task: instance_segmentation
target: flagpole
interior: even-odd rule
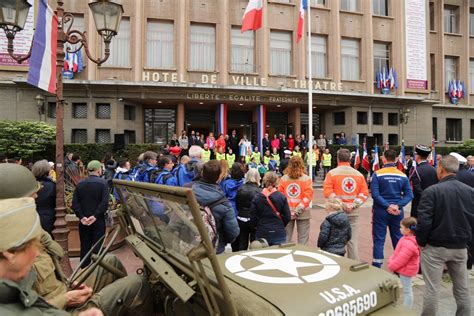
[[[307,61],[308,69],[308,112],[308,130],[309,128],[308,135],[308,140],[310,143],[310,148],[308,157],[309,163],[308,162],[309,168],[309,175],[312,182],[313,180],[313,173],[312,168],[313,168],[312,164],[313,160],[313,111],[312,88],[312,72],[311,35],[311,26],[310,9],[311,5],[308,1],[307,6],[308,33],[308,63]]]

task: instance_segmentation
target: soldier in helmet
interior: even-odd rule
[[[411,217],[417,217],[417,211],[419,202],[423,191],[430,186],[437,183],[438,181],[436,173],[436,169],[428,163],[427,159],[431,151],[430,148],[420,144],[418,144],[415,149],[416,156],[414,164],[411,168],[409,172],[409,178],[412,188],[414,196],[412,201],[411,212]]]
[[[40,232],[37,236],[37,242],[41,244],[41,248],[32,265],[33,275],[29,278],[31,282],[27,291],[35,293],[30,297],[42,296],[38,303],[43,307],[47,307],[51,315],[64,315],[68,313],[61,313],[61,309],[74,314],[81,311],[96,307],[97,314],[83,314],[86,315],[102,315],[98,308],[108,315],[150,315],[153,311],[151,290],[145,279],[138,275],[119,278],[100,267],[98,267],[85,283],[80,285],[74,290],[68,290],[65,275],[60,266],[60,262],[64,256],[64,252],[60,245],[53,240],[49,234],[39,228]],[[0,175],[4,179],[0,184],[0,203],[5,199],[34,196],[40,186],[30,171],[22,166],[14,164],[0,164]],[[15,221],[10,221],[9,227],[14,229],[3,228],[2,223],[3,218],[0,218],[0,228],[3,234],[2,241],[13,238],[12,234],[18,233],[28,221],[23,215]],[[105,255],[104,261],[127,275],[122,263],[115,256]],[[0,300],[0,315],[4,315],[1,308],[4,301]],[[0,293],[2,293],[2,283],[0,279]],[[50,312],[56,308],[57,313]],[[4,251],[0,244],[0,251]],[[14,225],[21,222],[21,225]]]

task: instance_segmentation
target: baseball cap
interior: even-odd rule
[[[90,171],[95,171],[101,169],[102,167],[101,163],[97,160],[93,160],[89,162],[87,166],[87,170]]]

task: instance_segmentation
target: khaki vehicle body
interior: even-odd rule
[[[410,313],[394,303],[398,299],[399,289],[397,278],[389,273],[362,263],[302,245],[289,244],[233,253],[215,254],[210,237],[209,225],[206,226],[194,195],[190,189],[118,180],[113,181],[124,207],[120,217],[120,224],[127,234],[126,239],[134,251],[144,261],[144,270],[157,293],[157,299],[164,307],[165,315],[349,315],[409,315]]]

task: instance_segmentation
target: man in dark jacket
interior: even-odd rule
[[[265,133],[265,134],[262,140],[262,152],[265,153],[268,149],[271,153],[271,144],[270,142],[268,133]]]
[[[233,130],[232,131],[230,137],[229,135],[228,143],[228,147],[235,153],[236,157],[236,159],[238,159],[240,151],[239,150],[239,140],[235,129]]]
[[[437,183],[438,181],[435,168],[428,163],[427,158],[431,152],[430,148],[419,144],[415,147],[416,156],[414,164],[409,172],[409,180],[412,186],[414,197],[412,201],[411,210],[411,217],[417,218],[417,210],[421,195],[423,191],[430,186]]]
[[[467,246],[472,236],[472,226],[474,215],[474,189],[456,180],[455,175],[459,167],[457,159],[449,155],[442,158],[437,169],[437,175],[440,181],[439,183],[431,186],[423,192],[418,209],[418,222],[416,230],[416,238],[419,245],[422,249],[421,256],[421,266],[426,286],[424,296],[422,315],[437,315],[438,293],[444,267],[447,267],[453,283],[453,291],[457,307],[456,315],[471,315],[470,289],[466,267],[467,255]]]
[[[209,206],[215,219],[218,236],[218,245],[216,250],[217,254],[224,253],[225,245],[234,241],[239,234],[240,230],[232,206],[225,196],[223,192],[217,184],[221,171],[220,163],[216,160],[211,160],[204,164],[202,172],[202,181],[195,182],[192,188],[198,202],[202,206]]]
[[[80,243],[80,256],[81,260],[98,240],[105,234],[106,227],[105,222],[105,214],[108,208],[109,194],[107,181],[101,178],[102,172],[102,167],[100,162],[96,160],[92,160],[87,166],[89,177],[79,183],[76,187],[73,197],[72,207],[76,215],[80,220],[79,227]],[[80,265],[84,268],[91,262],[89,260]],[[98,252],[100,245],[93,251]]]

